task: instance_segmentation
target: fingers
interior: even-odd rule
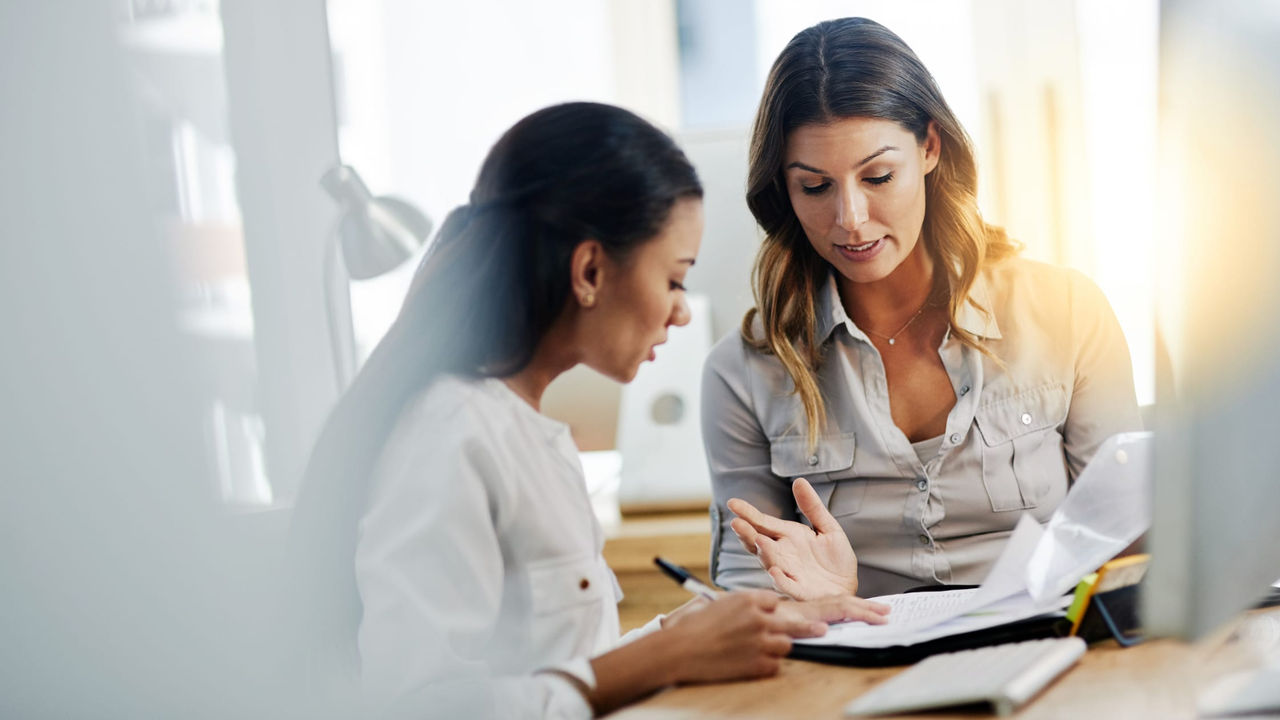
[[[797,604],[800,612],[808,617],[830,623],[854,621],[860,621],[872,624],[883,624],[888,621],[890,606],[851,596],[831,596]]]
[[[787,521],[765,514],[746,501],[734,497],[727,502],[727,507],[739,517],[751,525],[757,532],[776,539],[784,535],[788,525]]]
[[[767,634],[762,643],[762,650],[769,655],[777,657],[784,657],[790,652],[792,645],[791,637],[785,634]]]
[[[789,608],[785,604],[780,606],[774,613],[776,620],[771,629],[793,638],[807,638],[820,637],[827,632],[828,626],[826,622],[811,619]]]
[[[843,532],[841,526],[806,479],[798,478],[793,482],[792,489],[798,508],[809,520],[818,533]]]
[[[746,521],[739,517],[733,519],[730,524],[731,529],[739,539],[744,548],[753,555],[757,554],[757,547],[758,539],[762,536]]]
[[[775,610],[781,600],[776,594],[766,590],[746,590],[739,593],[748,596],[756,605],[767,612],[771,612]]]
[[[802,586],[794,580],[786,575],[778,566],[768,568],[768,572],[773,582],[775,588],[779,591],[789,596],[798,600],[806,599],[806,594]]]
[[[782,569],[786,568],[787,563],[781,561],[784,559],[781,556],[782,552],[777,541],[762,535],[756,538],[757,556],[766,570],[771,570],[775,568]]]

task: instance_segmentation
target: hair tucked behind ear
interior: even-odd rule
[[[400,314],[331,415],[313,449],[292,527],[293,557],[303,576],[311,612],[304,626],[314,653],[335,651],[352,658],[361,608],[354,577],[356,527],[366,505],[369,480],[383,447],[405,406],[442,374],[505,377],[524,369],[551,324],[566,307],[570,290],[570,258],[577,245],[589,238],[600,242],[610,256],[622,262],[632,250],[660,233],[676,201],[703,194],[696,173],[670,137],[629,111],[595,103],[572,103],[545,108],[521,120],[495,144],[483,164],[468,204],[451,211],[418,270]]]
[[[866,18],[846,18],[820,23],[795,35],[772,66],[755,120],[750,150],[747,203],[766,235],[755,262],[753,283],[756,305],[743,319],[742,336],[757,349],[774,354],[787,370],[804,407],[810,449],[816,446],[826,412],[815,375],[822,359],[816,339],[816,295],[830,266],[811,247],[792,207],[782,173],[787,137],[798,127],[854,117],[867,117],[895,121],[924,143],[931,120],[936,125],[942,146],[938,166],[925,177],[926,211],[922,232],[923,243],[935,265],[935,292],[946,298],[952,336],[990,356],[979,340],[959,326],[957,318],[983,264],[1015,254],[1018,249],[1001,228],[983,222],[976,201],[977,173],[971,142],[926,68],[898,35]],[[753,325],[758,316],[764,337],[756,337]]]

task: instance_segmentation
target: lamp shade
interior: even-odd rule
[[[320,185],[344,208],[338,229],[344,264],[351,279],[367,279],[381,275],[397,267],[414,254],[429,236],[433,228],[432,222],[423,212],[404,200],[387,196],[374,196],[353,168],[340,164],[324,174]]]

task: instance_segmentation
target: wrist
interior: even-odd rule
[[[685,635],[675,627],[660,629],[645,639],[652,639],[655,649],[653,657],[662,659],[652,667],[652,675],[658,688],[677,685],[690,675],[687,671],[689,656]]]

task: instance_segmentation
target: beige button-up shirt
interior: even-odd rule
[[[815,452],[808,451],[803,407],[781,362],[748,346],[736,332],[719,342],[706,360],[703,379],[702,428],[713,484],[711,569],[715,582],[730,588],[771,587],[770,578],[731,532],[726,501],[736,496],[779,518],[801,520],[789,488],[793,479],[806,476],[845,530],[859,559],[859,595],[869,597],[926,584],[980,584],[1023,512],[1046,522],[1102,441],[1112,434],[1140,428],[1129,353],[1120,327],[1103,293],[1079,272],[1013,257],[982,271],[969,295],[993,313],[989,318],[968,303],[958,320],[961,327],[982,339],[1005,367],[946,334],[938,351],[957,398],[936,454],[922,460],[892,419],[884,366],[878,350],[846,314],[831,278],[818,293],[817,339],[826,346],[817,380],[826,404],[826,423]]]

